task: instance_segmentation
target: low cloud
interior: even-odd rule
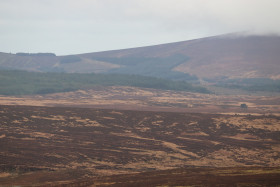
[[[213,0],[209,1],[201,0],[95,0],[83,0],[79,1],[73,0],[2,0],[0,3],[0,36],[1,46],[0,51],[39,51],[37,50],[46,51],[55,50],[55,52],[62,54],[97,51],[161,43],[184,40],[226,33],[245,31],[256,34],[280,34],[280,1],[276,0]],[[57,43],[57,47],[52,46]]]

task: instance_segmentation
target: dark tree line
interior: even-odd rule
[[[89,89],[96,85],[107,86],[129,86],[138,87],[159,89],[168,90],[173,90],[186,91],[208,93],[210,92],[207,89],[203,87],[193,85],[184,81],[175,81],[158,78],[135,75],[113,74],[96,74],[92,73],[90,74],[68,73],[44,73],[32,72],[9,70],[0,70],[0,95],[13,95],[36,94],[40,94],[62,92],[72,91],[80,89]]]
[[[16,53],[17,56],[31,56],[35,57],[33,56],[43,57],[44,56],[53,57],[57,56],[53,53]]]

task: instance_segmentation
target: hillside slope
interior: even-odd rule
[[[75,55],[59,56],[49,56],[48,53],[34,53],[36,54],[22,53],[26,55],[15,54],[3,53],[0,52],[0,69],[21,70],[33,71],[38,72],[55,72],[78,73],[99,73],[106,72],[110,69],[115,68],[119,68],[119,65],[112,64],[104,62],[100,62],[98,61],[85,58],[81,58]]]
[[[0,53],[0,69],[17,69],[44,72],[90,73],[111,73],[134,74],[180,80],[197,81],[198,79],[211,80],[223,80],[226,78],[232,79],[245,78],[259,78],[280,79],[280,36],[239,36],[231,34],[219,36],[166,44],[145,47],[108,51],[83,54],[76,55],[60,56],[29,55],[23,56],[14,54]]]
[[[280,36],[246,36],[225,35],[199,39],[181,42],[131,49],[85,54],[81,56],[92,59],[118,59],[123,61],[130,58],[130,64],[136,64],[134,59],[143,58],[165,59],[169,58],[169,64],[173,64],[174,66],[170,66],[170,70],[186,73],[202,78],[219,78],[223,77],[234,78],[265,78],[280,79]]]

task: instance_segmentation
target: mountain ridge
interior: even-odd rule
[[[89,73],[107,73],[134,74],[179,80],[194,81],[198,79],[206,81],[212,80],[231,79],[257,78],[274,79],[280,79],[280,36],[270,35],[272,36],[242,36],[234,34],[221,35],[171,43],[125,49],[61,56],[20,56],[16,54],[0,53],[0,69],[14,69],[43,72]]]

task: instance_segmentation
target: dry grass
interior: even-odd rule
[[[162,170],[187,166],[212,167],[263,166],[280,167],[279,117],[273,116],[239,116],[212,114],[201,114],[166,112],[157,112],[105,110],[81,108],[42,107],[20,106],[0,106],[0,113],[1,128],[0,143],[1,148],[0,156],[4,164],[1,165],[2,172],[13,171],[26,179],[25,174],[32,172],[37,173],[41,171],[55,171],[68,170],[83,171],[82,176],[97,176],[156,170]],[[0,182],[6,180],[10,177],[1,177]]]
[[[2,172],[1,174],[0,172],[0,178],[3,178],[11,176],[11,174],[6,172]]]
[[[270,119],[266,118],[256,119],[248,119],[244,117],[221,117],[219,118],[213,118],[218,129],[222,127],[220,126],[223,124],[227,124],[235,126],[239,128],[243,131],[244,131],[247,129],[253,128],[258,129],[273,131],[280,131],[280,120],[278,119]]]
[[[188,112],[218,113],[245,115],[249,114],[253,115],[268,114],[279,115],[280,107],[280,96],[263,96],[241,95],[224,95],[204,94],[196,93],[148,89],[120,86],[112,86],[110,87],[97,87],[93,89],[85,91],[86,90],[80,90],[73,92],[39,95],[16,97],[8,97],[0,96],[0,104],[5,105],[21,105],[44,106],[69,106],[82,107],[105,108],[117,109],[140,110],[165,111]],[[247,110],[240,109],[240,104],[245,103],[249,106]]]

